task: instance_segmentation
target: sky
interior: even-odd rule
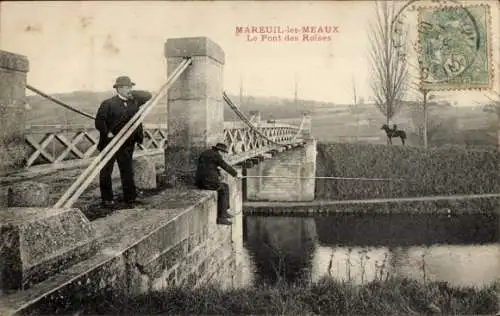
[[[164,44],[168,38],[204,36],[217,43],[225,52],[224,87],[228,93],[238,94],[242,83],[244,95],[288,97],[293,98],[296,81],[299,98],[345,104],[353,101],[353,82],[355,82],[358,95],[369,101],[372,94],[369,83],[370,66],[368,57],[368,21],[374,18],[374,1],[309,1],[273,2],[215,1],[205,2],[183,1],[109,1],[74,1],[68,2],[41,1],[19,2],[1,2],[0,49],[28,56],[30,63],[29,84],[47,93],[56,93],[83,90],[109,91],[118,75],[129,75],[138,87],[155,91],[166,81],[166,61],[164,55]],[[281,41],[249,41],[246,35],[236,35],[236,28],[241,26],[275,26],[297,28],[308,26],[330,26],[338,32],[321,35],[330,36],[330,40],[286,42],[282,36]],[[460,92],[442,93],[442,97],[463,103],[485,99],[483,92]],[[498,11],[494,11],[494,21],[498,22]],[[494,53],[498,65],[498,51]]]

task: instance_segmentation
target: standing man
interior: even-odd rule
[[[229,200],[229,188],[227,184],[221,181],[222,179],[219,169],[219,167],[230,173],[234,177],[241,178],[235,169],[225,162],[220,153],[221,152],[227,153],[227,145],[218,142],[215,146],[201,153],[198,162],[195,181],[196,186],[200,189],[211,190],[217,191],[218,195],[218,201],[217,224],[230,225],[233,223],[230,219],[231,215],[227,212],[230,207]]]
[[[102,151],[136,113],[142,105],[152,98],[152,93],[145,91],[133,91],[132,88],[135,85],[128,76],[119,76],[113,86],[116,90],[116,95],[102,102],[97,112],[95,122],[95,127],[100,133],[99,143],[97,147],[99,151]],[[112,184],[112,179],[111,177],[115,160],[117,161],[120,173],[123,192],[123,198],[124,202],[130,205],[136,203],[137,194],[134,181],[133,168],[133,154],[135,147],[135,143],[143,144],[143,128],[142,123],[137,128],[102,169],[99,177],[101,197],[103,206],[108,207],[114,206]]]

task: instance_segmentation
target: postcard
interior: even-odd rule
[[[0,315],[121,314],[340,314],[344,315],[499,314],[500,228],[500,3],[495,0],[335,0],[313,1],[0,1]]]

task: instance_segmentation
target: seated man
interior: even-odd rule
[[[195,180],[195,184],[199,189],[212,190],[216,190],[218,193],[218,203],[217,224],[230,225],[233,223],[230,219],[231,215],[226,211],[230,208],[229,199],[229,188],[227,184],[221,181],[222,179],[218,166],[220,167],[229,173],[234,177],[241,178],[235,169],[225,162],[220,153],[221,152],[227,153],[227,145],[219,143],[204,152],[199,156]]]

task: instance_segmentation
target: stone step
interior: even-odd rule
[[[94,229],[86,217],[77,209],[27,208],[17,207],[4,209],[0,213],[0,239],[2,243],[0,250],[0,293],[26,289],[44,280],[61,270],[93,255],[97,248]]]

